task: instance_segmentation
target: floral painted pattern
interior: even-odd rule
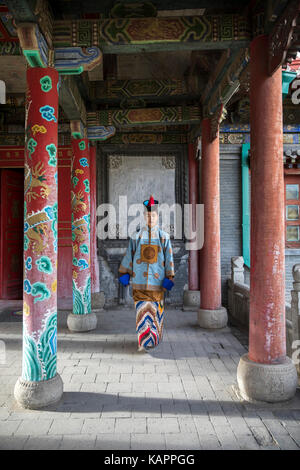
[[[48,380],[56,375],[57,329],[57,177],[57,135],[58,95],[57,91],[58,73],[54,68],[36,68],[27,69],[26,126],[25,159],[25,193],[24,216],[24,252],[23,337],[23,360],[22,375],[23,379],[31,381]]]
[[[73,153],[72,166],[72,228],[73,260],[72,264],[73,274],[73,314],[84,314],[91,313],[91,291],[90,268],[90,201],[89,197],[90,183],[89,150],[87,139],[73,139],[72,144]]]

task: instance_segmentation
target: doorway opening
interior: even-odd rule
[[[0,172],[0,264],[0,299],[4,299],[13,300],[22,299],[23,293],[23,237],[24,215],[24,169],[1,169]]]

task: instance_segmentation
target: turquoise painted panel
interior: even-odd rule
[[[242,145],[242,157],[241,161],[242,165],[242,224],[243,244],[242,242],[243,250],[243,256],[245,265],[250,268],[250,202],[249,198],[250,194],[249,187],[249,160],[248,155],[250,148],[250,143],[246,143]]]

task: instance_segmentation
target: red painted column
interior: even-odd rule
[[[96,146],[90,146],[90,186],[91,190],[90,195],[91,229],[91,287],[92,293],[99,292],[100,288],[99,277],[99,266],[97,254],[97,244],[96,221],[96,191],[97,187],[96,183],[97,179],[96,151]]]
[[[41,407],[58,400],[62,394],[62,382],[57,372],[57,215],[58,209],[57,186],[57,174],[58,106],[58,72],[52,68],[28,68],[27,74],[26,119],[25,125],[24,206],[24,282],[23,305],[23,359],[22,376],[15,385],[15,398],[24,406],[30,408]]]
[[[90,234],[90,169],[89,146],[88,139],[72,139],[72,148],[73,152],[72,161],[72,189],[71,193],[72,215],[73,268],[73,313],[80,315],[91,313],[91,257]]]
[[[249,358],[254,361],[267,364],[280,362],[285,359],[286,353],[285,311],[285,251],[284,193],[283,160],[282,161],[283,143],[282,112],[282,77],[280,68],[270,77],[267,72],[268,54],[268,36],[260,36],[253,41],[251,45],[250,119],[251,129],[251,259],[250,282],[250,321],[249,344]]]
[[[204,204],[204,244],[201,253],[201,271],[203,275],[201,278],[201,308],[206,309],[218,309],[221,305],[221,279],[220,256],[220,205],[219,182],[219,134],[211,143],[210,138],[210,119],[204,119],[202,122],[202,167],[201,184],[202,204]]]
[[[196,206],[198,203],[198,163],[195,157],[196,155],[196,150],[194,144],[189,143],[188,146],[189,177],[189,202],[192,206],[192,230],[195,231],[196,229]],[[199,291],[199,279],[198,250],[190,250],[189,253],[188,274],[189,278],[189,290],[194,291]]]
[[[24,293],[23,297],[24,313],[24,355],[29,358],[23,361],[23,368],[22,377],[31,380],[44,380],[53,377],[56,373],[56,331],[53,330],[52,365],[48,368],[49,359],[44,364],[41,352],[33,359],[33,353],[29,354],[29,347],[33,349],[33,342],[38,352],[41,347],[40,342],[44,331],[47,330],[49,321],[56,329],[57,306],[57,159],[58,123],[58,94],[57,90],[58,74],[54,69],[30,68],[27,71],[27,90],[25,167],[24,251]]]
[[[201,202],[204,206],[204,242],[203,247],[200,251],[200,263],[201,293],[200,308],[198,311],[198,322],[200,327],[207,328],[222,328],[226,326],[227,322],[227,311],[221,304],[221,276],[220,253],[220,195],[219,172],[219,131],[214,141],[210,139],[211,129],[211,120],[207,118],[202,120],[202,152],[201,175]]]
[[[270,77],[267,70],[269,55],[268,36],[259,36],[252,41],[250,49],[250,86],[251,164],[251,195],[250,306],[249,331],[249,353],[241,356],[237,370],[237,380],[241,396],[246,399],[269,402],[279,402],[288,400],[295,395],[298,379],[294,363],[286,354],[285,309],[285,237],[284,208],[283,147],[282,98],[282,77],[280,68]]]
[[[90,235],[91,231],[90,210],[90,177],[91,173],[90,162],[89,141],[85,138],[79,139],[72,139],[72,151],[73,151],[71,171],[72,175],[71,194],[72,218],[72,236],[73,258],[72,264],[73,306],[73,313],[68,316],[67,322],[68,326],[71,331],[88,331],[96,328],[97,318],[92,311],[91,298],[91,244]]]

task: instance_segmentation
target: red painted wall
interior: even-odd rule
[[[65,297],[72,297],[72,244],[71,221],[71,175],[70,160],[64,165],[59,165],[58,168],[58,297],[64,298]]]
[[[71,226],[71,161],[72,151],[70,147],[63,146],[58,148],[58,297],[63,298],[72,297],[72,249]],[[99,292],[99,269],[97,257],[96,238],[96,147],[90,147],[91,153],[91,180],[90,184],[91,194],[91,236],[92,292]],[[24,147],[11,147],[0,147],[0,168],[24,168]]]
[[[0,298],[5,299],[18,299],[22,298],[23,292],[23,246],[24,224],[23,220],[24,214],[24,173],[23,169],[0,169],[1,186],[0,191],[0,286]]]

